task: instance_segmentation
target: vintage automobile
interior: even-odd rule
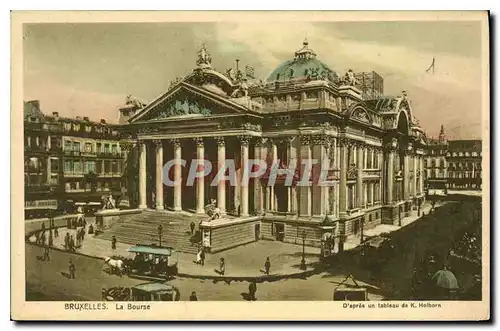
[[[141,284],[131,287],[114,287],[107,289],[103,289],[103,300],[108,301],[180,301],[180,293],[177,287],[165,283],[149,282],[147,283]]]
[[[142,276],[156,278],[168,279],[178,274],[178,253],[172,247],[168,247],[153,245],[138,245],[129,248],[128,252],[135,254],[134,259],[128,259],[124,261],[126,265],[129,276]]]

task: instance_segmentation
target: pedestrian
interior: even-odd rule
[[[70,236],[68,232],[67,231],[64,239],[64,246],[67,251],[69,249],[70,241]]]
[[[200,258],[201,267],[202,266],[204,266],[205,256],[205,251],[203,247],[201,247]]]
[[[54,231],[54,237],[57,238],[58,238],[59,235],[58,228],[55,228]]]
[[[267,257],[264,265],[264,270],[266,275],[269,275],[271,265],[269,257]]]
[[[44,260],[50,261],[50,254],[49,256],[50,250],[48,246],[45,246],[44,249],[44,253],[43,260],[46,261]]]
[[[48,243],[49,247],[52,247],[53,245],[53,237],[52,230],[50,230],[49,235]]]
[[[220,258],[220,274],[223,275],[225,274],[225,262],[224,258]]]
[[[196,294],[197,293],[193,291],[190,296],[189,299],[189,301],[198,301],[198,299]]]
[[[69,247],[70,251],[73,251],[74,253],[75,249],[75,240],[73,235],[70,236]]]
[[[69,278],[71,279],[75,279],[76,277],[75,273],[76,269],[75,265],[71,259],[69,262]]]
[[[113,251],[117,249],[116,248],[117,240],[115,236],[113,234],[112,239],[111,247]]]
[[[194,221],[193,220],[190,224],[191,235],[194,235],[195,225]]]
[[[89,225],[88,234],[93,234],[94,232],[94,228],[92,224]]]
[[[256,295],[257,287],[256,282],[252,281],[249,285],[249,300],[253,301],[256,300],[255,293]]]
[[[40,243],[38,244],[45,245],[46,245],[46,238],[45,231],[43,231],[40,237]]]
[[[83,241],[85,236],[85,227],[81,229],[81,240]]]

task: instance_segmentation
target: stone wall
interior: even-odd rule
[[[236,223],[232,223],[225,226],[224,225],[210,228],[210,252],[214,253],[248,243],[256,241],[255,230],[255,226],[261,222],[258,220],[252,220],[252,221]]]

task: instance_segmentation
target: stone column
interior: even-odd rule
[[[256,179],[254,183],[255,183],[254,190],[255,188],[255,193],[254,197],[255,205],[257,212],[260,215],[264,214],[265,210],[264,199],[264,189],[262,183],[260,179]],[[254,158],[262,160],[264,155],[262,148],[263,144],[263,142],[262,138],[257,138],[254,148]]]
[[[173,145],[174,153],[174,162],[175,160],[174,169],[174,211],[182,211],[182,173],[181,162],[182,156],[181,143],[179,139],[172,139],[171,141]]]
[[[301,136],[301,154],[303,155],[303,159],[307,162],[304,163],[304,172],[306,168],[311,169],[312,161],[312,151],[311,146],[312,142],[310,136]],[[306,202],[305,211],[305,216],[312,216],[312,186],[300,186],[301,193],[301,197],[305,198],[305,204]],[[304,175],[309,175],[301,173],[301,180]],[[306,194],[302,194],[302,190],[304,190]]]
[[[388,204],[392,204],[393,200],[393,194],[394,172],[394,152],[390,147],[387,151],[387,178],[385,179],[387,184],[387,199],[386,203]]]
[[[275,193],[274,186],[270,186],[269,188],[270,198],[269,196],[270,210],[275,211],[277,206],[276,203],[276,198]],[[271,140],[272,160],[272,166],[273,166],[278,162],[277,145],[275,140]]]
[[[48,152],[51,148],[51,139],[50,135],[48,136],[47,137],[46,149]]]
[[[412,193],[414,198],[415,197],[417,196],[417,181],[418,163],[417,165],[418,160],[418,156],[415,154],[414,153],[413,160],[413,183],[412,181],[413,191]]]
[[[406,201],[409,197],[409,155],[407,150],[404,153],[403,167],[404,165],[403,173],[404,179],[403,192],[403,200],[405,200]]]
[[[205,214],[204,205],[205,202],[204,197],[204,175],[196,178],[196,214]],[[204,166],[204,143],[203,138],[194,138],[197,148],[197,170],[200,171]]]
[[[329,168],[330,164],[328,155],[328,151],[327,149],[329,144],[329,140],[327,136],[323,136],[319,138],[320,150],[320,162],[319,166],[321,171],[330,169],[323,169],[324,166]],[[326,216],[329,212],[329,187],[325,185],[320,185],[320,216]]]
[[[296,168],[296,170],[299,166],[297,158],[297,149],[294,145],[295,138],[290,138],[289,141],[289,154],[290,164],[293,164]],[[298,203],[297,198],[297,186],[293,185],[289,188],[290,190],[291,208],[290,212],[297,213],[298,209],[297,207]]]
[[[250,137],[244,136],[239,137],[241,148],[241,152],[242,170],[243,178],[245,173],[247,174],[246,176],[248,177],[248,173],[250,169],[248,169],[249,165],[249,145]],[[249,181],[242,183],[241,188],[241,217],[245,217],[249,216]]]
[[[361,144],[357,144],[357,166],[356,187],[356,207],[361,208],[363,208],[363,199],[364,195],[363,188],[363,167],[364,159],[363,157],[364,153],[364,149]]]
[[[226,181],[223,179],[219,179],[217,186],[217,206],[220,210],[221,214],[226,214]],[[225,167],[226,154],[225,145],[225,141],[224,137],[217,137],[218,154],[217,158],[218,164],[218,172]]]
[[[424,160],[422,155],[420,158],[420,193],[423,194],[424,190],[424,171],[425,173],[424,164]],[[445,179],[447,175],[446,172],[446,167],[445,169]]]
[[[163,142],[160,140],[155,140],[154,142],[156,146],[156,184],[155,182],[156,188],[156,201],[155,205],[157,210],[164,210],[163,193]]]
[[[348,141],[344,138],[339,138],[340,150],[340,155],[339,159],[340,163],[340,169],[339,192],[339,217],[344,219],[347,215],[347,181],[348,159],[347,155]]]
[[[146,164],[147,150],[145,141],[140,141],[139,154],[140,152],[139,159],[139,209],[147,209],[146,191],[147,181],[146,168]]]

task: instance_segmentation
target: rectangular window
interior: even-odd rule
[[[112,173],[116,174],[117,172],[118,174],[118,163],[117,161],[113,161],[112,164]]]
[[[85,152],[87,153],[91,153],[92,151],[92,144],[90,143],[85,143]]]
[[[72,161],[70,160],[65,160],[64,163],[64,172],[73,172],[72,163]]]
[[[64,146],[64,150],[67,151],[71,151],[73,147],[72,142],[68,140],[65,140]]]
[[[104,147],[104,153],[109,154],[110,152],[110,146],[109,144],[105,144]]]
[[[112,154],[115,154],[115,156],[118,152],[117,145],[112,145]]]
[[[79,152],[81,151],[80,146],[80,142],[74,142],[73,145],[73,151],[75,152]]]
[[[96,164],[96,173],[102,173],[103,169],[101,160],[100,162],[99,160]]]
[[[73,168],[74,166],[74,172],[77,173],[81,173],[82,171],[82,162],[80,161],[74,161]]]
[[[104,161],[104,172],[106,173],[110,173],[111,169],[110,168],[111,166],[110,161]]]
[[[102,153],[102,145],[101,143],[97,143],[96,146],[96,152],[98,153]]]

